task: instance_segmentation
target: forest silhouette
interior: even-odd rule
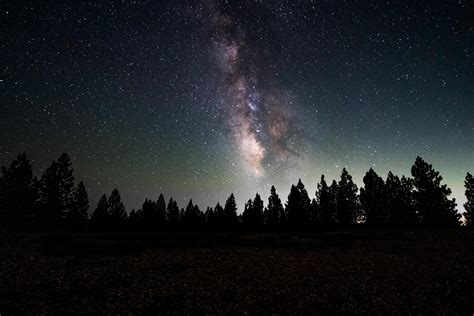
[[[0,182],[0,228],[13,231],[93,231],[97,232],[128,231],[295,231],[315,231],[357,227],[385,228],[452,227],[461,225],[461,214],[457,213],[455,199],[450,198],[451,191],[442,181],[442,176],[428,163],[418,156],[411,169],[411,177],[399,176],[389,172],[385,180],[371,168],[363,178],[363,187],[359,189],[346,169],[342,170],[339,181],[333,180],[329,185],[323,174],[312,198],[300,179],[296,185],[292,185],[285,205],[272,185],[266,208],[262,198],[259,194],[245,203],[243,212],[239,215],[234,195],[230,194],[223,207],[219,203],[202,211],[191,199],[185,208],[180,208],[172,197],[167,201],[161,193],[156,200],[146,199],[141,208],[127,213],[118,189],[114,189],[109,196],[103,194],[91,214],[87,189],[82,181],[75,185],[71,160],[65,152],[38,178],[33,175],[32,167],[26,154],[20,154],[8,167],[2,167]],[[464,219],[465,225],[472,226],[474,205],[474,180],[471,174],[467,173],[464,181],[466,198]]]

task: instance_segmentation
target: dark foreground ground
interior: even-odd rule
[[[16,314],[62,314],[66,313],[111,314],[139,314],[148,313],[173,314],[214,314],[271,313],[275,314],[344,313],[368,313],[461,314],[472,315],[474,311],[474,234],[466,230],[455,231],[351,232],[308,234],[279,234],[183,233],[130,234],[24,235],[0,234],[0,311],[1,315]]]

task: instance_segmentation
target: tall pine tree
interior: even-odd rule
[[[364,186],[360,190],[360,200],[366,223],[372,226],[383,226],[389,223],[389,213],[387,208],[385,182],[371,167],[363,179]]]
[[[264,203],[260,195],[257,193],[254,199],[253,204],[253,214],[255,226],[256,228],[260,228],[263,224],[263,219]]]
[[[390,171],[387,177],[385,186],[386,190],[386,203],[390,218],[389,223],[391,226],[398,227],[412,227],[418,225],[418,217],[414,208],[413,195],[413,181],[403,175],[401,179]]]
[[[258,193],[257,193],[253,201],[249,200],[246,204],[242,217],[243,223],[246,228],[254,230],[261,229],[263,222],[263,210],[264,206],[263,201]]]
[[[35,203],[38,197],[37,186],[37,180],[33,177],[32,168],[26,154],[21,154],[11,163],[9,167],[1,167],[2,176],[0,178],[0,224],[11,230],[30,230],[35,216]]]
[[[286,211],[288,218],[288,226],[292,229],[304,230],[308,228],[310,222],[311,214],[311,201],[305,188],[301,180],[299,180],[296,186],[292,185],[288,199],[286,207]]]
[[[133,208],[129,215],[128,220],[128,230],[131,231],[142,231],[143,229],[143,211],[140,209],[136,211],[135,210]]]
[[[182,219],[182,223],[185,229],[188,230],[194,230],[198,229],[201,224],[201,213],[198,206],[193,204],[192,199],[191,199],[188,204],[184,212]]]
[[[245,203],[244,207],[244,211],[242,213],[242,223],[245,228],[250,228],[252,223],[252,217],[253,203],[252,199],[250,199]]]
[[[179,228],[180,220],[180,211],[178,207],[177,202],[172,198],[170,198],[170,199],[167,206],[167,215],[168,225],[171,230],[176,230]]]
[[[166,221],[166,202],[164,196],[160,194],[158,199],[156,202],[156,209],[157,213],[156,224],[158,229],[161,230],[165,227]]]
[[[43,173],[40,183],[40,189],[41,207],[39,216],[40,220],[41,229],[58,229],[64,224],[64,220],[67,214],[70,210],[72,206],[74,182],[73,171],[70,159],[68,155],[65,153],[60,156],[58,160],[53,162],[51,166]]]
[[[237,228],[238,223],[237,208],[235,198],[233,194],[233,192],[226,201],[224,208],[224,219],[223,217],[224,222],[224,226],[226,229],[233,230]]]
[[[157,203],[154,201],[147,199],[146,198],[142,206],[143,216],[143,221],[144,229],[147,231],[156,231],[158,228],[158,210]]]
[[[310,220],[313,227],[314,228],[320,228],[321,226],[321,210],[315,198],[314,197],[311,201],[311,216]]]
[[[223,230],[225,226],[225,220],[224,209],[220,204],[218,201],[214,209],[214,221],[215,229],[218,230]]]
[[[320,183],[317,185],[316,200],[319,208],[320,218],[321,225],[326,226],[331,226],[337,223],[336,202],[337,184],[335,180],[330,188],[327,184],[324,175],[322,175]]]
[[[352,177],[344,167],[341,174],[341,178],[338,184],[338,189],[336,203],[337,201],[337,215],[339,223],[343,226],[347,226],[352,225],[358,220],[359,214],[359,207],[358,194],[357,196],[358,189],[354,182],[353,183]]]
[[[216,227],[215,220],[215,215],[214,211],[212,207],[207,207],[207,208],[204,214],[205,218],[206,226],[208,231],[214,231]]]
[[[414,190],[413,194],[416,209],[421,218],[422,225],[439,227],[446,226],[458,226],[461,215],[457,213],[455,199],[449,199],[451,191],[445,184],[441,184],[442,176],[431,165],[424,161],[421,157],[417,157],[415,162],[411,169],[414,183]]]
[[[109,229],[110,217],[109,204],[107,196],[104,193],[99,200],[95,210],[92,215],[90,221],[90,230],[95,231],[108,231]]]
[[[474,222],[474,178],[471,173],[467,173],[465,179],[464,183],[465,189],[465,194],[467,201],[463,205],[466,211],[463,215],[468,226],[473,226]]]
[[[87,224],[89,216],[89,201],[87,192],[84,184],[81,180],[77,187],[74,191],[73,196],[72,206],[66,216],[66,220],[68,228],[73,231],[82,231],[86,229]]]
[[[118,190],[114,189],[111,194],[108,201],[110,213],[110,227],[112,231],[121,231],[125,229],[128,217],[126,212],[125,207],[121,200],[121,197]]]
[[[274,186],[272,185],[270,195],[268,199],[268,205],[265,210],[264,217],[264,222],[266,226],[270,229],[275,229],[281,225],[281,219],[285,217],[284,210],[281,200],[278,195]]]

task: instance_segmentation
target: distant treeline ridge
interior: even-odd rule
[[[234,194],[230,194],[223,207],[219,203],[203,211],[190,200],[186,207],[181,209],[172,197],[167,202],[162,194],[155,200],[146,199],[140,210],[133,210],[127,214],[118,190],[114,189],[109,197],[103,194],[91,216],[87,191],[82,181],[75,187],[70,157],[65,152],[46,169],[39,179],[33,176],[32,167],[26,155],[21,153],[8,167],[2,167],[0,181],[0,228],[16,231],[52,231],[56,230],[79,231],[179,231],[199,230],[206,231],[230,230],[313,231],[355,226],[404,228],[413,227],[448,227],[459,226],[461,216],[456,210],[455,199],[450,199],[451,190],[442,181],[439,172],[418,156],[411,170],[411,177],[400,177],[390,172],[385,180],[371,168],[363,178],[364,186],[359,190],[348,171],[344,168],[338,181],[334,180],[328,185],[323,174],[312,199],[300,179],[292,188],[284,205],[272,185],[266,208],[260,194],[246,202],[242,214],[238,215]],[[472,226],[474,205],[474,178],[467,172],[465,179],[466,198],[464,218],[466,225]]]

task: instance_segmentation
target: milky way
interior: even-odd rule
[[[252,62],[252,57],[259,54],[258,48],[253,47],[246,42],[247,32],[239,25],[238,21],[227,14],[220,12],[217,5],[207,1],[205,5],[214,55],[220,73],[219,98],[225,112],[226,120],[230,130],[229,137],[239,154],[243,166],[253,175],[257,177],[264,176],[267,168],[273,168],[286,163],[289,159],[297,156],[297,151],[293,149],[295,143],[293,139],[296,132],[291,124],[292,112],[291,102],[282,92],[285,88],[278,86],[270,89],[261,87],[257,64]]]

